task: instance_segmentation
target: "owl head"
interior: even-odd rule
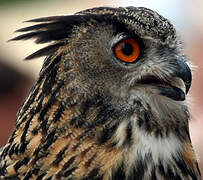
[[[140,104],[144,112],[148,112],[155,119],[159,119],[159,122],[169,125],[173,122],[176,123],[184,119],[188,119],[188,111],[185,99],[191,84],[191,71],[188,64],[189,62],[184,54],[182,44],[172,24],[166,19],[152,10],[140,7],[113,8],[105,7],[100,7],[79,12],[74,15],[66,16],[58,16],[35,19],[28,21],[39,23],[19,30],[17,32],[24,32],[31,31],[12,39],[15,40],[36,38],[36,43],[41,43],[52,42],[52,44],[42,49],[27,57],[27,59],[30,59],[45,55],[49,57],[45,61],[41,74],[46,71],[51,58],[61,62],[60,67],[62,73],[58,72],[58,80],[65,79],[67,84],[67,89],[71,86],[77,87],[77,90],[67,91],[70,96],[76,96],[82,92],[89,96],[98,96],[116,106],[125,109],[133,109],[133,111],[140,111]]]

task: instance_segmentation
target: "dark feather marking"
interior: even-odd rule
[[[38,153],[39,154],[41,146],[37,146],[39,147],[36,147],[35,152],[34,150],[33,156],[37,157]]]
[[[84,158],[86,154],[90,151],[91,151],[92,147],[93,146],[89,146],[87,149],[83,150],[80,154],[81,158]]]
[[[45,140],[46,143],[42,145],[44,146],[41,148],[45,151],[47,151],[49,147],[53,144],[54,144],[55,140],[56,142],[57,137],[55,136],[56,132],[56,129],[53,129],[47,136]]]
[[[132,126],[131,122],[129,122],[126,129],[126,133],[125,144],[130,145],[131,145],[132,141]]]
[[[48,127],[47,125],[48,121],[48,117],[43,117],[43,119],[39,119],[41,120],[41,124],[40,124],[42,131],[43,136],[46,136],[47,135]],[[44,109],[43,111],[43,116],[45,115],[44,111],[45,112],[46,110],[47,112],[50,107],[51,107],[52,103],[51,103],[47,104],[47,105]],[[52,98],[52,102],[56,100],[55,98]]]
[[[10,145],[9,148],[8,153],[10,157],[14,154],[16,154],[16,155],[21,152],[21,148],[18,147],[20,147],[24,144],[28,145],[26,144],[29,142],[23,142],[25,143],[18,144],[14,143],[11,147]]]
[[[54,30],[65,29],[65,24],[63,24],[59,22],[54,22],[50,23],[43,23],[30,26],[19,29],[14,32],[22,32],[31,31],[42,30],[46,30],[44,29],[49,30]]]
[[[116,118],[119,117],[120,113],[121,115],[121,112],[116,110],[111,104],[108,104],[102,103],[100,106],[99,112],[94,122],[90,123],[85,127],[89,128],[93,128],[99,125],[103,124],[108,120],[109,120],[110,117]]]
[[[73,114],[70,119],[70,123],[68,123],[72,126],[76,127],[77,126],[77,122],[80,121],[81,121],[82,115],[77,113],[78,112],[74,113]]]
[[[36,108],[34,107],[30,110],[34,112],[30,114],[33,115],[34,115],[40,112],[42,106],[43,100],[43,96],[40,95],[37,101],[38,101],[37,107]]]
[[[161,129],[157,127],[157,129],[155,129],[155,134],[156,138],[161,137],[159,136],[163,136],[162,129]]]
[[[23,132],[20,140],[22,144],[27,140],[25,139],[26,137],[26,135],[30,126],[30,124],[32,120],[34,115],[31,115],[27,121],[25,125],[24,130]]]
[[[15,128],[11,136],[8,141],[10,144],[13,142],[15,136],[16,130],[18,128]],[[5,151],[5,150],[4,149],[4,151]]]
[[[53,69],[51,68],[60,61],[60,57],[59,59],[57,58],[62,56],[57,56],[52,62],[51,60],[52,56],[49,56],[47,57],[45,62],[49,62],[51,61],[51,63],[49,67],[47,68],[46,69],[43,74],[41,73],[38,79],[36,85],[31,88],[30,92],[32,92],[32,93],[26,104],[23,106],[23,110],[19,115],[18,113],[19,118],[23,118],[22,117],[33,102],[35,98],[39,92],[39,87],[40,89],[41,82],[44,77],[45,74],[51,70],[49,69]],[[38,101],[41,97],[40,95],[36,101]],[[17,126],[19,125],[18,123]],[[23,122],[22,120],[21,122]]]
[[[57,65],[57,60],[55,60],[59,57],[61,57],[61,56],[59,53],[57,56],[54,54],[52,55],[50,55],[46,57],[43,63],[42,67],[40,71],[39,78],[40,79],[42,80],[44,77],[44,76],[48,70],[47,69],[50,65],[54,63],[55,65],[55,61]]]
[[[37,177],[36,180],[42,180],[43,178],[46,174],[47,173],[43,173]]]
[[[105,127],[101,133],[98,138],[98,142],[100,145],[104,144],[109,140],[110,140],[113,135],[115,132],[117,128],[119,123],[115,121],[113,123],[109,123],[109,125]]]
[[[122,163],[115,172],[112,173],[112,180],[115,180],[122,179],[122,180],[126,179],[125,169],[124,168],[124,164]]]
[[[76,138],[77,140],[77,142],[72,148],[75,152],[84,139],[84,137],[87,137],[88,133],[92,131],[92,129],[86,129],[85,131]]]
[[[12,145],[9,150],[8,154],[10,158],[12,158],[10,157],[14,154],[14,150],[16,143]]]
[[[181,177],[176,173],[175,175],[173,172],[171,168],[172,167],[167,166],[167,170],[164,176],[165,179],[167,176],[167,179],[172,180],[181,180]],[[176,171],[177,171],[177,170],[176,169]]]
[[[2,180],[19,180],[21,179],[15,176],[10,176],[12,177],[4,177],[4,179]]]
[[[3,147],[3,152],[1,154],[0,159],[1,161],[1,158],[5,158],[5,157],[8,153],[10,146],[11,145],[8,146],[4,148]]]
[[[63,29],[63,31],[59,29],[54,29],[56,30],[42,30],[26,33],[13,38],[8,41],[27,40],[32,38],[36,38],[35,42],[38,44],[52,41],[61,40],[62,40],[68,37],[71,32],[71,30],[67,31],[69,30],[64,31]]]
[[[107,121],[108,119],[108,126],[106,123],[105,127],[99,136],[98,141],[100,145],[106,143],[112,137],[115,132],[115,131],[118,126],[119,122],[116,120],[120,118],[120,117],[123,112],[122,110],[118,110],[113,107],[109,104],[104,104],[100,109],[98,114],[94,122],[88,125],[88,128],[93,128],[97,126],[102,124],[104,125]],[[109,118],[112,118],[112,120],[109,120]]]
[[[143,119],[139,117],[138,118],[137,123],[139,127],[140,129],[144,123]]]
[[[78,168],[75,167],[72,167],[72,168],[65,171],[63,177],[67,177],[71,175],[74,170]]]
[[[90,168],[89,167],[94,159],[97,157],[97,153],[95,153],[90,159],[89,158],[87,162],[84,163],[86,164],[84,164],[86,168]]]
[[[37,165],[37,161],[39,160],[47,157],[49,153],[48,150],[45,150],[41,151],[41,147],[39,145],[35,150],[34,155],[35,153],[36,157],[35,155],[30,164],[32,164]],[[35,166],[36,167],[32,167],[31,171],[34,171],[35,169],[39,169],[39,167]],[[41,153],[42,152],[44,153]]]
[[[63,29],[63,31],[59,29],[55,30],[51,30],[43,32],[40,33],[36,38],[35,42],[38,44],[45,43],[53,41],[61,41],[69,37],[69,34],[71,34],[72,30],[68,30],[64,31]]]
[[[76,157],[77,156],[74,156],[72,157],[64,164],[62,169],[61,170],[56,176],[56,178],[60,179],[62,177],[66,177],[70,176],[72,172],[76,169],[78,168],[76,167],[70,167],[73,163]]]
[[[33,175],[37,175],[39,173],[40,169],[40,168],[36,166],[36,167],[31,170],[27,172],[26,177],[25,175],[24,180],[27,179],[25,180],[29,180],[32,176]]]
[[[6,168],[6,163],[4,166],[0,166],[0,175],[3,176],[5,175],[6,171],[5,172]],[[0,160],[1,160],[1,159],[0,158]]]
[[[197,162],[197,160],[195,164],[197,169],[197,170],[200,176],[201,176],[201,173]]]
[[[68,168],[72,165],[76,158],[76,156],[71,157],[64,165],[63,164],[62,172],[68,169],[70,169]]]
[[[45,97],[46,96],[51,93],[53,87],[56,82],[56,78],[58,69],[55,65],[55,67],[53,67],[47,76],[44,82],[42,89],[42,93]]]
[[[153,167],[151,174],[151,180],[157,180],[156,171],[155,167]]]
[[[63,159],[63,157],[66,151],[69,147],[69,144],[67,144],[56,156],[55,160],[51,163],[55,166],[57,166]]]
[[[172,179],[175,179],[175,176],[171,168],[172,167],[167,166],[166,178],[167,177],[168,177]]]
[[[23,179],[24,180],[29,180],[32,176],[32,172],[30,171],[28,171]]]
[[[85,19],[89,19],[90,17],[91,16],[72,15],[68,16],[59,16],[40,18],[27,21],[30,22],[47,22],[27,27],[22,28],[16,31],[17,32],[22,32],[33,31],[28,33],[20,35],[10,40],[10,41],[15,40],[23,40],[29,39],[34,37],[37,38],[36,43],[42,43],[55,40],[61,40],[68,37],[71,32],[74,25],[77,25],[85,22]]]
[[[39,36],[38,37],[35,42],[38,44],[47,43],[47,42],[60,40],[66,38],[67,34],[65,34],[69,32],[64,33],[66,32],[57,31],[56,29],[56,31],[52,31],[48,33],[48,32]],[[60,46],[65,45],[65,43],[64,43]]]
[[[25,125],[25,127],[23,133],[21,137],[21,145],[20,152],[24,152],[26,148],[29,143],[28,140],[26,143],[26,135],[28,131],[30,124],[34,116],[34,114],[36,114],[40,111],[42,106],[43,98],[41,98],[36,109],[33,111],[36,113],[31,114],[29,119],[27,121]],[[26,115],[25,117],[27,118]]]
[[[36,126],[32,131],[32,135],[34,136],[38,134],[39,130],[38,126],[37,128]]]
[[[26,149],[28,144],[29,144],[29,141],[27,141],[21,144],[19,149],[20,153],[24,153]]]
[[[44,32],[45,34],[45,31],[38,31],[36,32],[32,32],[20,35],[9,40],[9,41],[22,40],[26,40],[34,37],[38,37],[38,35]]]
[[[102,175],[98,175],[99,171],[99,169],[98,168],[94,168],[94,169],[90,171],[91,172],[87,175],[88,176],[81,179],[82,180],[102,180],[103,179],[103,175],[101,176]]]
[[[47,117],[46,120],[44,117],[54,103],[55,103],[56,99],[55,94],[56,96],[56,94],[64,84],[64,83],[62,80],[53,91],[53,93],[49,99],[47,103],[42,110],[39,116],[39,120],[42,122],[41,125],[42,131],[45,135],[47,132],[47,128],[46,126],[48,121]]]
[[[26,103],[22,108],[22,113],[21,111],[19,115],[18,113],[19,119],[21,119],[21,120],[20,123],[17,124],[16,128],[20,128],[19,127],[27,118],[27,114],[25,115],[26,112],[31,105],[31,103],[32,105],[37,95],[40,91],[39,90],[42,79],[42,77],[41,75],[36,84],[36,85],[31,88],[30,92],[32,92],[31,96],[30,97]],[[37,110],[32,109],[33,113],[38,113],[41,108],[43,97],[42,99],[42,94],[40,94],[36,100],[36,101],[40,102],[39,103],[36,109]],[[37,85],[37,89],[36,87]],[[24,115],[24,117],[22,116]],[[23,117],[23,119],[20,118],[22,118]]]
[[[44,77],[45,79],[45,74],[46,76],[49,72],[50,74],[50,72],[54,67],[55,66],[59,63],[62,57],[62,55],[60,55],[56,56],[53,60],[53,56],[50,56],[48,57],[43,65],[44,69],[45,68],[42,72],[41,70],[40,76],[41,81]],[[39,83],[41,82],[36,82]]]
[[[37,175],[40,170],[41,169],[37,166],[32,170],[32,174]]]
[[[164,176],[166,176],[166,173],[163,165],[161,161],[159,159],[159,163],[158,168],[160,174]]]
[[[35,160],[34,158],[33,163],[35,163],[40,159],[46,158],[48,153],[49,153],[49,150],[48,150],[51,145],[56,141],[58,136],[62,133],[64,132],[62,131],[58,131],[58,129],[54,129],[43,139],[42,140],[41,145],[36,148],[33,154],[35,155]],[[52,164],[57,166],[57,164],[61,162],[60,157],[62,160],[63,156],[63,152],[64,154],[66,149],[63,149],[63,150],[59,152],[59,155],[58,153],[55,162],[54,160]],[[43,152],[44,153],[40,153],[41,149]],[[68,144],[67,146],[64,148],[68,148]]]
[[[97,96],[95,96],[91,98],[86,100],[82,105],[82,114],[78,116],[78,115],[72,117],[71,122],[70,120],[70,125],[74,125],[76,128],[87,127],[87,122],[85,125],[84,118],[85,120],[87,116],[90,109],[91,108],[95,106],[95,108],[102,106],[101,107],[103,106],[102,98]],[[92,128],[90,127],[88,126],[88,128]],[[95,127],[94,125],[93,127]]]
[[[56,123],[58,120],[59,122],[59,118],[60,119],[62,115],[65,110],[65,108],[63,104],[64,103],[60,103],[59,107],[57,109],[55,114],[54,115],[53,121]]]
[[[144,112],[144,118],[143,116],[144,119],[146,130],[147,131],[151,132],[152,130],[152,129],[150,121],[149,113],[148,112]]]
[[[173,179],[170,180],[182,180],[182,179],[177,173]]]
[[[40,86],[37,82],[36,86],[31,87],[33,88],[29,91],[31,92],[34,91],[24,106],[23,105],[23,109],[21,110],[22,112],[21,111],[19,115],[18,113],[19,118],[21,119],[23,115],[25,115],[26,112],[30,106],[34,101],[35,98],[39,91]],[[27,117],[23,118],[24,119],[20,121],[23,122],[27,119],[25,118]],[[34,90],[34,89],[37,85],[37,88]]]
[[[197,180],[197,178],[193,171],[190,169],[189,168],[186,164],[183,159],[176,159],[174,156],[173,160],[174,159],[177,165],[180,169],[183,175],[188,176],[190,176],[193,180]]]
[[[136,180],[143,180],[144,174],[146,170],[146,163],[140,160],[136,162],[136,167],[132,173],[133,173],[133,176],[136,175]]]
[[[47,22],[54,21],[65,22],[69,23],[72,22],[76,22],[81,19],[81,16],[75,15],[65,15],[63,16],[53,16],[38,18],[33,19],[25,21],[23,22]]]
[[[19,154],[19,150],[20,144],[16,144],[14,151],[17,156]]]
[[[41,49],[30,55],[25,58],[27,60],[43,56],[47,56],[52,54],[60,47],[66,44],[63,42],[58,42],[60,43],[53,44]]]
[[[25,158],[19,161],[14,165],[14,168],[17,172],[19,168],[24,165],[28,165],[26,164],[28,163],[30,159],[27,157],[25,157]]]

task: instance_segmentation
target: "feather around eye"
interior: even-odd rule
[[[127,38],[123,39],[117,43],[114,47],[114,52],[116,57],[120,60],[127,63],[131,63],[135,62],[138,58],[140,54],[140,49],[138,44],[136,40],[132,38]]]

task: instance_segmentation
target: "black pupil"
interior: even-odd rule
[[[125,54],[126,56],[130,56],[133,52],[133,47],[130,43],[126,42],[127,43],[123,43],[120,48],[124,55]]]

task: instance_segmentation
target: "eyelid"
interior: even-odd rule
[[[121,34],[117,34],[117,36],[115,37],[111,47],[113,48],[117,43],[124,39],[129,38],[130,38],[130,36],[123,33],[119,33]]]

